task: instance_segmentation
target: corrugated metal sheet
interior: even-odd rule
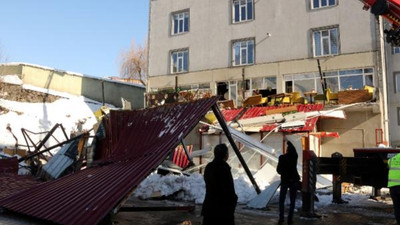
[[[256,107],[249,108],[241,117],[240,119],[248,119],[263,116],[265,116],[267,110],[273,110],[288,107],[292,105],[277,105],[279,106]],[[312,131],[318,119],[319,118],[314,118],[306,121],[305,126],[303,127],[299,127],[283,129],[279,129],[279,131],[284,132],[301,132]],[[296,106],[298,112],[303,112],[320,111],[324,108],[324,104],[298,104]],[[223,110],[222,112],[224,116],[226,121],[230,121],[238,115],[243,109],[234,109],[232,110]],[[260,131],[270,131],[276,128],[279,125],[273,124],[264,125]]]
[[[288,128],[284,129],[280,129],[277,131],[282,132],[309,132],[313,131],[317,121],[318,121],[318,117],[314,117],[316,118],[307,119],[304,126],[300,127]],[[271,125],[264,125],[262,129],[259,131],[263,132],[267,132],[272,130],[276,128],[279,125],[273,124],[269,124]]]
[[[244,110],[245,109],[241,108],[239,109],[235,109],[223,110],[222,113],[226,121],[232,121],[238,114]]]
[[[1,199],[19,192],[30,188],[39,184],[41,182],[40,181],[29,175],[19,175],[5,174],[1,174],[0,179],[0,201],[2,200]]]
[[[76,139],[66,144],[42,167],[41,178],[45,177],[47,179],[54,179],[59,178],[64,171],[75,161],[75,157],[77,156],[77,149],[80,139]]]
[[[292,106],[293,105],[279,105],[277,106],[258,107],[254,107],[247,109],[247,110],[241,117],[241,119],[244,119],[257,117],[266,115],[266,111],[271,110],[279,109],[280,108],[284,108]],[[298,113],[299,112],[303,112],[320,111],[324,108],[324,104],[299,104],[297,105],[296,105]],[[230,121],[234,118],[240,113],[242,109],[236,109],[234,110],[223,110],[222,112],[224,116],[226,121]]]
[[[75,174],[42,184],[0,201],[0,206],[6,209],[45,220],[60,224],[97,224],[135,187],[154,169],[155,169],[178,144],[181,138],[185,137],[195,126],[202,117],[217,101],[215,97],[184,104],[170,105],[150,109],[134,111],[111,111],[112,132],[111,159],[98,162],[98,166],[83,170]]]
[[[0,174],[13,174],[17,175],[18,173],[18,166],[19,168],[18,159],[15,157],[7,159],[0,159]]]

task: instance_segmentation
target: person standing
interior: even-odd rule
[[[204,177],[206,188],[206,193],[202,208],[203,221],[203,225],[234,225],[234,213],[238,198],[235,192],[232,174],[230,166],[226,162],[229,157],[228,149],[225,144],[218,144],[214,150],[214,159],[205,167]]]
[[[396,154],[395,156],[388,160],[388,170],[389,168],[388,177],[388,186],[390,190],[390,195],[392,199],[393,203],[395,217],[398,225],[399,224],[400,225],[400,154]]]
[[[286,195],[289,188],[290,196],[290,205],[287,223],[292,225],[293,219],[297,189],[297,185],[300,180],[300,177],[297,171],[297,164],[298,156],[295,148],[293,144],[289,141],[287,141],[287,150],[286,154],[280,156],[278,162],[277,171],[281,176],[281,183],[279,201],[279,224],[282,224],[284,221],[284,206]]]

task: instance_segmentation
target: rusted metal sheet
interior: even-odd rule
[[[0,201],[0,207],[12,211],[55,223],[62,224],[97,224],[131,192],[152,170],[156,168],[179,143],[181,139],[187,135],[204,115],[217,101],[217,97],[213,97],[183,104],[169,105],[144,110],[130,111],[112,111],[110,116],[113,128],[111,153],[109,159],[97,162],[95,167],[89,168],[68,176],[36,186]]]
[[[0,175],[5,174],[13,174],[17,175],[18,173],[18,166],[19,168],[18,159],[15,157],[7,159],[0,159]]]
[[[5,174],[1,174],[0,179],[0,200],[5,197],[10,196],[21,191],[28,189],[39,184],[41,182],[40,181],[29,175],[21,175]]]

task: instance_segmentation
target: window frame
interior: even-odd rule
[[[310,0],[311,4],[311,9],[314,10],[328,8],[333,7],[338,5],[338,1],[340,0]],[[315,7],[315,1],[318,1],[319,6],[317,7]],[[325,6],[321,6],[323,1],[327,2]],[[330,4],[331,1],[334,1],[334,4]]]
[[[400,126],[400,107],[395,108],[397,109],[397,116],[398,126]]]
[[[171,13],[171,35],[174,36],[184,34],[189,32],[190,30],[190,10],[188,9],[184,9],[186,10],[182,10],[174,12]],[[178,18],[177,32],[175,32],[175,14],[176,16],[177,14]],[[182,31],[179,31],[179,23],[182,22]],[[185,30],[186,26],[185,18],[187,15],[187,30]],[[182,16],[182,18],[179,17],[181,14]]]
[[[241,23],[249,21],[253,21],[255,18],[255,9],[254,0],[232,0],[231,2],[232,4],[232,23],[235,24]],[[236,2],[238,2],[239,7],[238,14],[239,12],[238,19],[240,20],[236,21]],[[248,5],[250,1],[251,3],[251,8],[252,6],[251,13],[251,18],[249,18],[249,14]],[[243,19],[242,18],[242,11],[243,7],[246,14],[245,17],[247,18]],[[243,1],[245,1],[245,4],[240,3]]]
[[[332,26],[328,27],[316,28],[311,30],[312,48],[312,53],[314,58],[325,57],[339,55],[340,53],[340,37],[339,26]],[[332,53],[331,31],[336,30],[337,37],[337,46],[336,53]],[[316,38],[315,36],[317,32],[319,33],[320,51],[320,55],[317,55],[316,40],[315,42]],[[324,40],[328,40],[329,44],[329,53],[327,54],[324,53]],[[324,32],[328,32],[328,36],[324,36],[322,33]]]
[[[232,60],[232,66],[240,66],[251,65],[255,64],[255,54],[256,56],[255,47],[255,39],[253,38],[248,38],[246,39],[234,40],[231,42]],[[239,64],[236,64],[236,48],[235,44],[238,43],[239,43]],[[253,62],[249,63],[249,45],[250,41],[252,44],[252,48],[253,46],[252,53],[252,61]],[[247,62],[243,63],[243,53],[244,49],[246,53],[246,61]],[[245,42],[246,44],[245,48],[241,45]]]
[[[365,86],[367,81],[366,76],[372,76],[372,85],[375,86],[375,69],[372,67],[366,67],[362,68],[359,68],[342,70],[328,71],[324,74],[324,78],[331,79],[335,79],[336,77],[337,82],[337,86],[338,90],[331,88],[332,91],[335,92],[344,90],[348,87],[341,87],[341,78],[361,76],[363,81],[362,85]],[[322,94],[322,88],[320,82],[320,75],[316,72],[314,73],[292,74],[284,75],[283,79],[284,83],[284,89],[286,89],[287,82],[291,82],[292,86],[292,92],[304,92],[300,90],[299,91],[296,85],[296,81],[303,81],[307,80],[310,81],[312,80],[314,84],[314,89],[320,94]],[[340,72],[347,72],[356,71],[361,69],[361,74],[358,73],[340,74]],[[367,71],[372,70],[372,73]],[[311,90],[306,90],[309,91]]]
[[[400,94],[400,72],[394,72],[394,77],[393,75],[394,81],[394,93],[396,94]]]
[[[179,49],[171,50],[170,53],[170,74],[174,74],[185,73],[189,72],[189,48],[182,48],[184,49]],[[177,64],[179,65],[178,63],[181,58],[182,61],[182,70],[179,69],[179,67],[178,65],[176,71],[174,71],[174,56],[175,52],[177,54],[182,53],[182,57],[179,57],[179,55],[177,55]],[[185,53],[187,53],[187,67],[185,71],[185,61],[184,56],[185,58]]]
[[[400,47],[395,46],[393,47],[392,48],[392,54],[399,54],[400,52]]]

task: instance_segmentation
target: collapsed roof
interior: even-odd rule
[[[155,169],[178,144],[196,125],[202,117],[217,101],[217,97],[209,98],[183,104],[168,105],[144,110],[128,111],[111,111],[110,119],[112,135],[107,137],[109,151],[106,157],[96,162],[95,166],[58,179],[37,185],[29,189],[7,197],[0,200],[0,205],[3,209],[59,224],[98,224],[112,209],[118,209],[118,206],[151,171]]]

